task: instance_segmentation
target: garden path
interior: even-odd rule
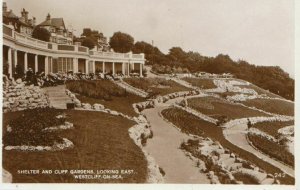
[[[151,128],[154,134],[153,139],[148,139],[147,144],[145,148],[149,154],[155,158],[156,162],[166,173],[164,177],[166,183],[198,183],[209,184],[210,182],[206,175],[200,172],[193,161],[185,155],[183,151],[179,149],[180,143],[189,138],[189,136],[181,132],[163,119],[159,114],[162,110],[169,106],[166,104],[161,104],[156,107],[151,109],[147,109],[143,111],[151,125]]]
[[[246,137],[247,131],[247,125],[245,124],[241,124],[243,125],[236,125],[232,127],[224,129],[223,132],[225,138],[233,144],[255,155],[266,162],[267,162],[280,169],[287,174],[293,177],[294,177],[294,170],[290,167],[280,162],[273,159],[257,150],[250,145]]]
[[[66,104],[66,103],[71,102],[72,102],[72,100],[66,93],[66,89],[65,85],[57,85],[59,86],[48,87],[42,88],[45,93],[48,97],[50,102],[50,106],[57,109],[67,109]]]

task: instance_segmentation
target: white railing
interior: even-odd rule
[[[21,44],[32,46],[36,48],[44,49],[48,51],[57,51],[55,52],[64,51],[65,54],[65,52],[64,48],[60,47],[61,50],[57,49],[60,44],[59,45],[55,43],[50,43],[32,38],[14,31],[12,28],[7,25],[3,24],[3,36],[12,38],[17,42]],[[86,47],[75,45],[67,45],[74,47],[72,51],[70,47],[70,52],[84,54],[92,56],[95,58],[98,58],[111,59],[115,58],[120,59],[131,60],[144,61],[144,54],[140,54],[124,53],[109,52],[89,51]]]

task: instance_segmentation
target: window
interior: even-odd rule
[[[73,58],[65,58],[61,57],[59,58],[58,59],[58,72],[63,72],[65,73],[69,71],[73,71]]]

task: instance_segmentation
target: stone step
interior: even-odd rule
[[[50,103],[51,106],[58,109],[64,109],[68,108],[66,106],[67,103],[71,103],[72,101],[72,99],[68,96],[66,94],[66,89],[64,85],[60,85],[58,86],[52,87],[48,87],[43,89],[48,96]]]

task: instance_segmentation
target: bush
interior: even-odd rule
[[[37,108],[39,109],[27,110],[18,118],[10,121],[8,125],[11,129],[10,131],[6,132],[3,138],[3,142],[5,146],[9,145],[14,146],[22,145],[35,146],[51,146],[55,143],[62,143],[62,138],[55,132],[50,132],[43,129],[50,127],[57,126],[61,125],[65,123],[65,118],[57,118],[56,116],[60,114],[57,110],[48,108]]]
[[[165,176],[166,173],[165,172],[160,166],[159,169],[159,170],[163,177],[164,176]]]

